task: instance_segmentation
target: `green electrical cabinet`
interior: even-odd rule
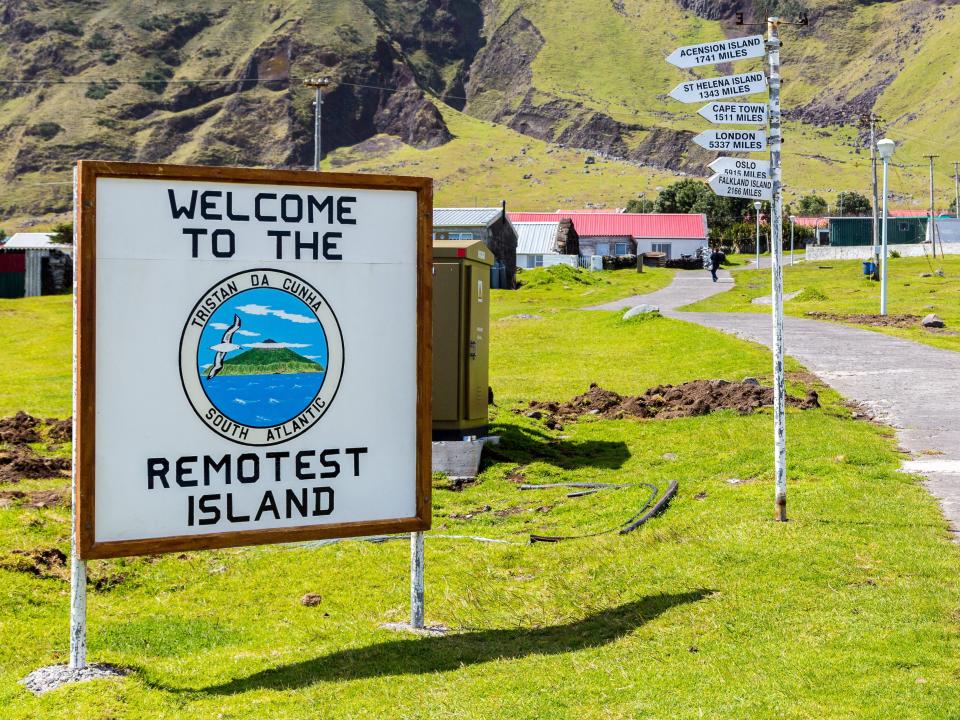
[[[435,438],[460,438],[485,433],[488,423],[489,346],[489,311],[491,267],[494,261],[493,254],[485,244],[476,240],[435,240],[433,244],[433,348],[432,359],[433,433]]]

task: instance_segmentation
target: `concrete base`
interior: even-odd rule
[[[489,436],[472,440],[450,441],[440,441],[432,443],[432,468],[434,472],[444,472],[453,482],[463,482],[475,479],[478,474],[483,447],[487,442],[495,444],[499,443],[499,436]]]
[[[445,625],[426,625],[421,628],[414,628],[409,622],[398,622],[396,623],[385,623],[381,625],[381,629],[389,630],[395,632],[404,632],[426,637],[440,637],[445,635],[450,631]]]
[[[83,668],[72,669],[65,665],[48,666],[37,669],[19,682],[37,696],[69,684],[99,679],[124,677],[129,674],[129,670],[106,664],[89,664]]]

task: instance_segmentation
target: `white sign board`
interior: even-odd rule
[[[672,98],[685,103],[693,103],[711,100],[718,100],[764,92],[767,85],[766,76],[761,71],[741,74],[700,79],[681,83],[674,88],[669,94]]]
[[[429,236],[430,180],[301,172],[80,162],[78,437],[81,557],[92,558],[429,528],[430,439],[429,334]]]
[[[764,39],[762,35],[751,36],[720,41],[680,47],[673,51],[667,58],[667,62],[681,68],[688,68],[752,58],[762,57],[765,53]]]
[[[708,150],[715,151],[742,152],[758,152],[767,149],[766,134],[762,131],[710,130],[705,130],[693,138],[696,144]]]
[[[738,103],[712,102],[703,106],[697,113],[714,124],[753,125],[766,124],[768,107],[765,103]]]
[[[721,174],[714,174],[707,182],[714,193],[721,196],[765,200],[772,200],[772,181]]]
[[[719,157],[707,166],[717,174],[761,180],[770,180],[770,163],[766,160],[756,160],[744,158]]]

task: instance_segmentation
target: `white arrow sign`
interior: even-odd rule
[[[717,174],[732,177],[761,180],[770,180],[770,161],[741,158],[719,157],[707,166]]]
[[[765,54],[764,39],[762,35],[751,36],[682,47],[678,48],[667,57],[667,62],[681,68],[687,68],[751,58],[761,57]]]
[[[711,151],[756,152],[767,149],[766,134],[762,131],[712,130],[706,130],[693,138],[694,142],[701,147]]]
[[[717,124],[754,125],[767,123],[767,105],[763,103],[739,103],[711,102],[701,108],[697,113],[712,123]]]
[[[674,88],[669,94],[673,98],[682,102],[691,103],[730,98],[742,95],[749,95],[765,91],[767,83],[765,75],[761,72],[752,72],[733,75],[700,79],[681,83]]]
[[[714,193],[720,196],[766,200],[772,200],[772,181],[737,177],[721,174],[714,174],[707,182]]]

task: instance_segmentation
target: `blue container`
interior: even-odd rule
[[[874,262],[870,261],[863,261],[863,274],[866,276],[871,276],[877,272],[877,266]]]

